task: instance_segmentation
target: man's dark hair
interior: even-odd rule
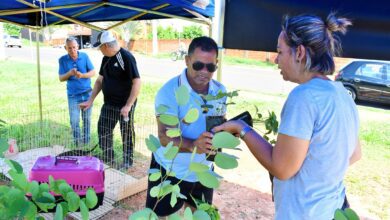
[[[196,48],[200,48],[203,51],[207,52],[216,51],[217,56],[218,58],[218,47],[216,43],[212,38],[204,36],[200,37],[198,37],[193,39],[189,46],[188,53],[189,56],[193,54]]]

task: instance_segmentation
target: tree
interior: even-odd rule
[[[5,23],[4,26],[4,32],[10,35],[14,35],[19,36],[22,29],[22,27],[15,25],[7,23]]]
[[[204,35],[201,26],[193,25],[189,26],[187,26],[183,28],[183,33],[182,35],[184,39],[192,39],[198,37],[200,37]]]
[[[140,22],[138,21],[131,21],[121,25],[114,28],[113,29],[122,36],[125,41],[128,42],[132,39],[133,39],[138,35],[140,34],[142,30],[142,26]]]

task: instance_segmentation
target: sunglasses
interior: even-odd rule
[[[208,63],[206,64],[202,62],[198,61],[197,61],[192,64],[192,68],[196,71],[200,71],[201,70],[206,66],[207,70],[210,72],[215,72],[216,68],[217,70],[217,65],[213,63]]]

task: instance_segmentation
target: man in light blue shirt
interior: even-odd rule
[[[60,82],[67,81],[67,89],[69,113],[71,126],[75,145],[78,146],[89,144],[90,138],[90,128],[92,107],[84,111],[80,109],[79,104],[88,100],[92,92],[91,85],[91,79],[89,79],[95,75],[94,67],[87,54],[82,52],[78,51],[79,46],[75,38],[71,37],[66,39],[65,49],[66,49],[68,53],[59,59],[59,78]],[[80,112],[83,120],[83,131],[81,134],[80,123]]]
[[[212,162],[206,160],[206,154],[210,152],[213,134],[206,131],[206,120],[207,116],[225,116],[226,97],[211,101],[207,101],[203,96],[210,95],[215,96],[221,92],[225,93],[226,89],[223,85],[212,79],[214,73],[216,69],[218,48],[214,40],[208,37],[200,37],[194,39],[189,46],[188,55],[185,59],[187,67],[180,75],[168,81],[159,91],[155,100],[155,105],[156,109],[161,105],[167,106],[168,110],[164,114],[171,115],[183,119],[190,108],[197,108],[200,115],[194,123],[187,124],[182,121],[180,123],[180,127],[182,138],[171,138],[166,135],[166,132],[169,127],[163,124],[158,120],[158,131],[160,142],[163,145],[156,151],[152,155],[151,169],[161,169],[163,177],[167,171],[171,171],[175,173],[175,177],[167,177],[172,185],[179,183],[180,193],[187,197],[186,199],[181,198],[177,198],[177,202],[173,208],[170,204],[170,196],[165,196],[161,201],[157,201],[157,198],[150,196],[150,192],[153,187],[159,184],[163,180],[151,181],[148,182],[148,192],[147,196],[146,207],[153,209],[158,216],[167,216],[177,211],[186,203],[193,207],[196,207],[192,197],[200,200],[204,199],[208,203],[212,204],[213,189],[203,186],[198,180],[195,173],[189,171],[189,166],[191,162],[192,153],[196,145],[196,152],[192,158],[192,162],[202,163],[212,169]],[[190,96],[188,104],[184,106],[179,106],[175,97],[175,92],[180,86],[184,86],[188,89]],[[174,145],[179,147],[179,152],[173,161],[164,157],[165,146],[173,140]],[[207,106],[213,106],[213,108],[207,108]],[[156,113],[157,118],[160,116]]]

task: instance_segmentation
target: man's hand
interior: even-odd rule
[[[91,107],[92,103],[92,101],[90,100],[87,101],[79,104],[79,108],[85,111]]]
[[[76,71],[75,75],[78,79],[83,78],[83,74],[80,72],[76,70]]]
[[[213,134],[209,132],[203,132],[193,143],[195,148],[195,145],[197,148],[197,152],[195,152],[199,154],[203,153],[207,153],[206,154],[210,153],[212,146],[212,142]]]
[[[77,74],[77,69],[76,68],[72,68],[69,72],[69,77],[72,76],[76,76]]]
[[[124,119],[128,118],[126,119],[128,119],[129,115],[128,115],[130,110],[132,106],[131,106],[126,105],[122,107],[121,110],[120,114],[121,114]]]

